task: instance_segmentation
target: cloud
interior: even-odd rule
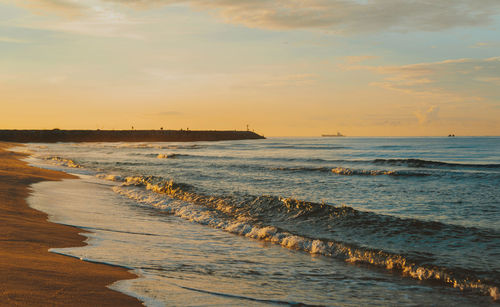
[[[261,87],[294,87],[311,85],[316,82],[316,75],[308,73],[303,73],[301,74],[291,74],[279,76],[275,76],[271,77],[266,80],[259,82]]]
[[[214,87],[222,86],[237,89],[250,88],[257,89],[274,89],[293,88],[308,87],[317,83],[318,79],[318,75],[311,73],[299,72],[295,73],[275,72],[271,74],[261,73],[237,73],[213,72],[207,73],[167,70],[155,67],[156,68],[146,68],[142,70],[143,76],[150,82],[158,82],[165,86],[169,86],[176,87],[176,85],[187,82],[192,85],[199,84],[208,85]]]
[[[452,100],[466,100],[475,101],[488,99],[497,103],[500,101],[500,92],[498,72],[500,71],[500,57],[495,57],[484,59],[459,59],[447,60],[439,62],[424,63],[396,66],[374,66],[350,64],[346,64],[340,65],[341,69],[346,70],[362,70],[369,71],[384,76],[382,81],[371,82],[371,85],[393,90],[401,91],[406,93],[428,97]]]
[[[231,23],[245,25],[249,27],[272,29],[298,29],[313,28],[326,29],[338,32],[345,32],[374,31],[387,29],[408,30],[427,30],[432,31],[461,26],[472,26],[488,24],[491,17],[499,13],[500,3],[496,0],[477,0],[473,2],[468,0],[417,1],[411,0],[377,0],[367,1],[345,0],[241,0],[237,1],[227,0],[186,0],[182,1],[162,0],[106,0],[139,6],[178,3],[186,3],[196,8],[211,10],[226,21]]]
[[[369,1],[349,0],[100,0],[101,3],[111,3],[124,5],[136,8],[146,9],[151,7],[178,4],[188,5],[197,10],[204,10],[209,12],[229,23],[255,28],[282,30],[291,29],[320,29],[338,33],[370,32],[387,30],[406,31],[422,30],[427,31],[439,31],[445,29],[464,26],[482,26],[490,24],[494,16],[498,15],[500,10],[500,0],[451,0],[429,1],[401,0],[373,0]],[[81,7],[86,2],[73,0],[40,0],[30,2],[54,11],[65,12],[73,15],[79,11],[84,11]]]
[[[362,62],[377,58],[377,56],[374,56],[366,55],[364,56],[348,56],[344,57],[346,63],[351,65],[354,64],[358,64]]]
[[[68,78],[68,76],[64,75],[53,75],[55,76],[51,76],[44,78],[44,82],[45,81],[50,84],[55,85],[59,85],[65,82]]]
[[[74,0],[21,0],[16,3],[19,5],[36,11],[42,13],[48,12],[63,16],[70,17],[74,17],[82,15],[82,14],[86,8],[86,6],[78,1]]]
[[[22,0],[17,4],[23,7],[30,9],[38,13],[47,13],[65,17],[58,20],[31,22],[31,23],[21,19],[15,26],[23,28],[32,28],[53,31],[74,33],[84,35],[100,37],[121,37],[135,39],[143,39],[142,36],[136,33],[135,29],[138,24],[143,24],[147,21],[133,19],[119,9],[116,4],[100,0],[29,0]]]
[[[500,77],[480,77],[482,78],[478,78],[478,81],[489,83],[491,83],[499,87],[500,87]]]
[[[469,46],[469,48],[483,48],[496,47],[500,46],[500,43],[498,42],[478,42],[473,45]]]
[[[283,73],[282,74],[276,73],[274,74],[256,74],[232,75],[231,78],[232,88],[239,89],[267,89],[271,90],[278,89],[285,89],[307,87],[311,86],[317,83],[318,75],[310,73],[293,73],[289,74]]]
[[[489,46],[491,45],[491,43],[481,42],[477,42],[477,43],[469,47],[474,48],[479,48]]]
[[[29,41],[18,39],[10,37],[4,37],[0,36],[0,43],[14,43],[18,44],[29,43]]]
[[[422,112],[420,111],[415,112],[414,114],[417,118],[420,125],[426,124],[439,120],[439,115],[438,115],[440,107],[434,105],[432,106],[431,106],[426,110]]]

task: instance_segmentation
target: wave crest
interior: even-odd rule
[[[47,157],[43,159],[48,160],[55,164],[64,166],[72,168],[82,168],[82,166],[76,162],[70,159],[66,159],[58,156],[55,156],[51,157]]]
[[[399,176],[414,177],[429,176],[429,173],[401,170],[373,170],[355,169],[343,167],[338,166],[333,168],[323,167],[274,167],[270,169],[273,170],[285,171],[294,172],[319,172],[332,173],[337,175],[356,176],[377,176],[381,175],[394,176]]]
[[[407,166],[416,168],[439,167],[455,167],[478,168],[500,168],[500,164],[477,164],[457,163],[436,161],[419,159],[415,159],[409,158],[411,159],[376,159],[371,162],[377,164],[384,165],[388,165]]]
[[[395,176],[400,174],[396,171],[376,170],[362,170],[352,169],[340,167],[336,167],[331,170],[331,172],[336,174],[343,175],[365,175],[369,176],[388,175]]]
[[[349,229],[357,233],[364,231],[385,232],[389,229],[398,232],[408,229],[410,237],[418,236],[421,231],[422,236],[430,231],[437,232],[449,226],[440,223],[401,219],[368,212],[363,212],[347,206],[333,206],[323,203],[316,203],[266,195],[260,196],[249,196],[243,199],[226,196],[209,196],[196,193],[193,186],[152,176],[126,177],[121,186],[115,187],[115,191],[140,203],[153,206],[185,219],[232,233],[255,239],[267,241],[292,249],[302,250],[308,253],[340,258],[350,263],[361,263],[399,272],[403,275],[421,280],[433,280],[464,291],[475,291],[499,300],[498,285],[477,277],[471,270],[453,269],[433,264],[429,259],[416,257],[345,242],[349,237],[343,236],[342,230]],[[327,228],[332,227],[331,233],[341,232],[339,239],[320,237],[328,232],[308,233],[298,226],[303,224],[308,228],[322,227]],[[452,229],[455,233],[466,230]],[[390,228],[384,228],[386,224],[391,224]],[[482,236],[479,232],[472,237]],[[168,194],[168,198],[160,196]]]
[[[189,156],[185,154],[169,153],[171,154],[158,154],[156,157],[159,159],[169,159],[176,158],[184,156]]]

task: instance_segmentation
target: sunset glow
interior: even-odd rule
[[[137,129],[189,129],[246,130],[246,125],[265,136],[313,136],[340,131],[349,136],[382,136],[500,135],[500,2],[487,0],[400,1],[392,0],[274,1],[252,0],[233,1],[215,0],[85,0],[0,0],[0,129],[129,129],[133,126]]]

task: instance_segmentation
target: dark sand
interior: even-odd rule
[[[130,279],[137,277],[125,269],[106,265],[90,263],[73,258],[48,252],[48,248],[85,246],[84,237],[78,234],[85,231],[76,228],[48,222],[46,214],[35,210],[28,206],[26,199],[30,192],[29,184],[47,180],[58,180],[75,177],[65,173],[31,167],[19,159],[25,155],[4,150],[12,145],[0,142],[0,305],[47,306],[61,305],[70,306],[140,306],[141,304],[137,299],[109,289],[105,287],[118,280]]]

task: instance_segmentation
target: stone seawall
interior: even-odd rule
[[[63,130],[55,129],[53,130],[0,130],[0,141],[26,143],[42,143],[65,142],[177,142],[200,141],[213,141],[234,140],[257,139],[264,139],[264,137],[251,131],[213,131],[169,130]]]

